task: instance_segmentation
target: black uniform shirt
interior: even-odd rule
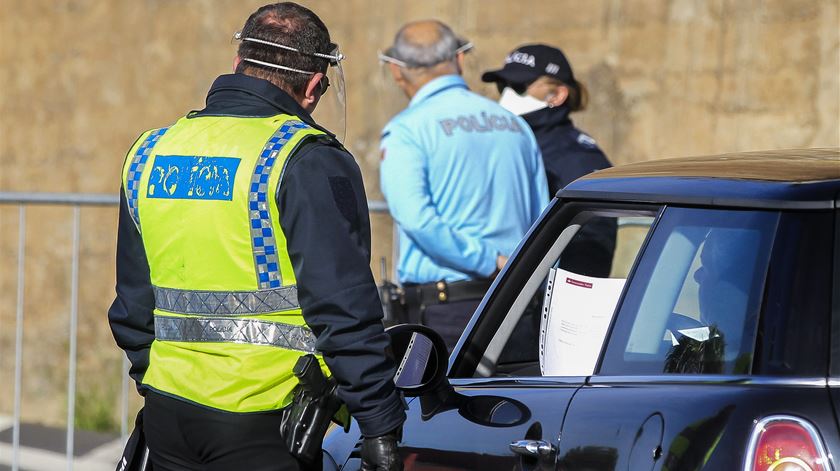
[[[360,170],[352,156],[330,135],[305,142],[291,157],[276,195],[280,219],[297,281],[299,301],[306,321],[317,337],[316,345],[339,384],[339,394],[358,423],[363,436],[378,436],[397,428],[405,419],[404,404],[393,384],[395,369],[392,359],[384,354],[389,340],[383,330],[381,305],[370,269],[370,225],[367,203]],[[117,296],[109,311],[110,324],[118,345],[125,350],[131,363],[131,375],[139,384],[149,363],[149,350],[154,339],[153,296],[148,265],[140,235],[129,215],[122,190],[117,249]],[[297,116],[310,126],[323,130],[289,95],[268,81],[238,74],[220,76],[209,91],[205,109],[191,113],[190,117],[214,115],[264,117],[285,113]]]
[[[591,137],[575,128],[569,117],[569,108],[564,106],[553,108],[545,108],[522,116],[532,129],[536,137],[542,154],[547,177],[550,195],[554,196],[558,191],[576,179],[597,170],[612,167],[607,158]]]

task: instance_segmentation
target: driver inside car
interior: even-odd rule
[[[667,354],[666,372],[720,373],[727,354],[739,353],[749,296],[751,267],[755,263],[758,241],[750,231],[739,229],[720,228],[710,230],[704,239],[700,255],[701,266],[694,272],[693,276],[698,285],[698,303],[701,327],[677,330],[673,333],[676,342]]]
[[[701,254],[702,265],[694,274],[694,278],[698,283],[698,299],[701,321],[704,325],[717,327],[726,337],[727,351],[740,352],[740,344],[749,296],[750,286],[749,274],[754,271],[749,268],[756,263],[757,241],[749,231],[737,229],[714,229],[707,235]]]

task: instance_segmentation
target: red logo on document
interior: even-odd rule
[[[566,279],[566,283],[576,286],[589,289],[593,288],[593,284],[591,283],[573,279],[567,277]]]

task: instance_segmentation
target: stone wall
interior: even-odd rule
[[[840,145],[838,0],[555,0],[515,2],[492,0],[343,0],[306,2],[322,16],[345,53],[348,99],[347,144],[362,165],[370,199],[378,199],[378,130],[407,102],[378,66],[376,51],[387,46],[400,24],[411,19],[438,17],[475,43],[477,49],[468,57],[466,77],[475,90],[495,98],[495,90],[477,80],[482,70],[500,65],[506,53],[517,44],[538,41],[562,46],[592,96],[590,109],[576,116],[578,125],[596,138],[615,164],[672,156],[747,150]],[[201,108],[206,90],[216,75],[229,71],[235,49],[230,36],[262,1],[220,0],[75,0],[0,0],[0,191],[117,193],[123,155],[141,130],[169,124],[188,110]],[[32,208],[27,213],[27,242],[23,417],[55,424],[64,421],[69,307],[71,211],[63,208]],[[79,375],[78,415],[92,426],[115,418],[120,358],[107,327],[105,313],[113,295],[115,210],[82,209]],[[15,207],[0,207],[0,361],[0,414],[10,414],[12,405],[18,212]],[[375,273],[379,256],[390,254],[390,222],[386,216],[374,216]]]

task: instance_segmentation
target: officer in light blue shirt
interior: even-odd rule
[[[430,325],[439,332],[450,347],[454,345],[497,270],[502,266],[549,200],[544,167],[536,139],[526,123],[494,102],[470,91],[461,75],[464,52],[472,46],[458,37],[443,23],[431,20],[406,24],[397,34],[393,46],[379,57],[386,62],[395,81],[410,99],[409,106],[390,121],[383,130],[381,142],[381,187],[400,232],[399,278],[404,290],[401,297],[408,312],[407,320]]]

